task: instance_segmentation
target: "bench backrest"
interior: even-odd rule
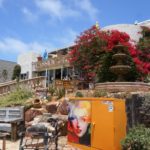
[[[17,119],[20,120],[24,120],[24,107],[22,106],[20,107],[1,107],[0,110],[0,121],[8,120],[12,121],[11,120]]]

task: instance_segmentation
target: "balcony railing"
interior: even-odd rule
[[[33,71],[43,71],[47,69],[58,69],[62,67],[68,67],[70,66],[68,60],[67,61],[67,56],[61,55],[62,56],[58,56],[54,58],[49,58],[48,60],[44,61],[33,62],[32,65]]]

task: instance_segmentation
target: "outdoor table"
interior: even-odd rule
[[[17,137],[17,122],[18,122],[22,119],[11,119],[7,118],[9,119],[0,120],[0,123],[10,123],[11,125],[11,140],[14,141],[12,140],[16,141]]]
[[[5,133],[1,133],[0,131],[0,139],[1,137],[3,141],[2,142],[2,150],[6,150],[6,136],[9,134]]]

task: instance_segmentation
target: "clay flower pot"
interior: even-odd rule
[[[38,61],[42,61],[42,57],[40,56],[38,56],[37,59]]]
[[[34,99],[32,103],[34,108],[41,108],[42,106],[42,101],[39,99]]]

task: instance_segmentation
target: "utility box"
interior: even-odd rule
[[[79,98],[71,98],[69,101],[69,107],[70,109],[68,117],[68,143],[73,146],[80,149],[81,150],[121,150],[121,140],[125,137],[126,133],[126,118],[125,105],[125,101],[121,99],[111,98],[103,98],[105,97],[97,98],[81,98],[77,97]]]

